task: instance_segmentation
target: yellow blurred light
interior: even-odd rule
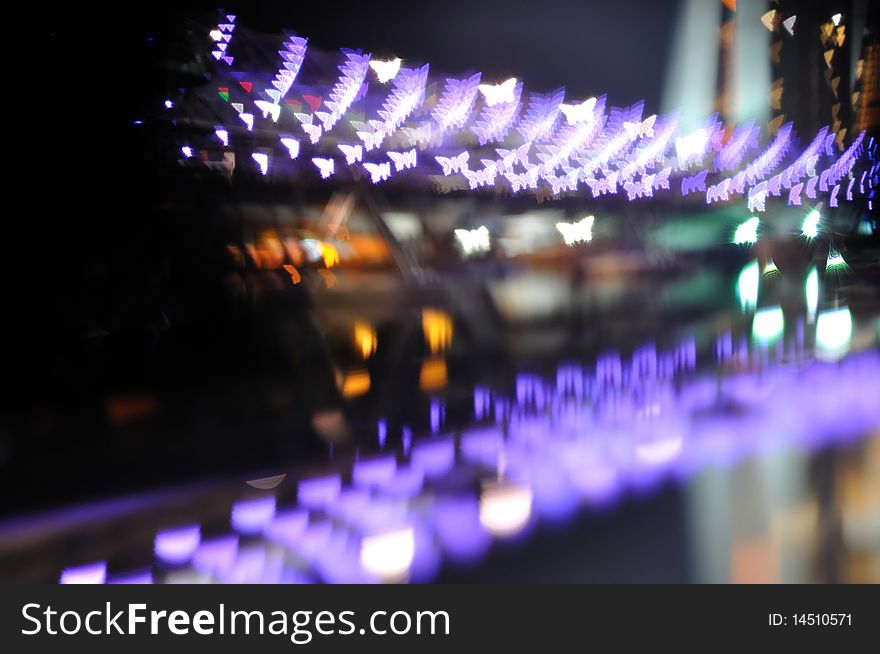
[[[331,244],[325,242],[321,242],[320,247],[321,256],[326,267],[331,268],[338,264],[340,260],[338,250]]]
[[[834,49],[829,49],[824,52],[824,57],[826,64],[830,69],[831,66],[831,61],[833,57],[834,53]]]
[[[364,369],[353,369],[346,372],[343,383],[342,390],[343,397],[348,398],[358,397],[367,393],[371,387],[371,379],[368,371]]]
[[[443,311],[438,309],[424,308],[422,312],[422,324],[425,341],[432,355],[446,350],[450,347],[453,337],[454,329],[451,317]]]
[[[448,377],[446,361],[442,358],[436,357],[425,359],[422,363],[419,378],[419,386],[422,391],[432,391],[442,389],[447,385]]]
[[[360,321],[356,321],[354,327],[354,335],[355,345],[359,353],[363,359],[367,359],[375,353],[377,346],[377,336],[375,330],[367,323]]]

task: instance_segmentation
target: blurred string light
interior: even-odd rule
[[[222,61],[230,67],[235,59],[227,54],[228,47],[235,29],[235,24],[236,16],[232,14],[224,14],[221,19],[225,21],[218,24],[215,29],[209,31],[209,36],[215,43],[215,48],[211,53],[217,61]]]
[[[281,103],[290,108],[309,140],[316,145],[369,89],[366,76],[371,70],[381,82],[393,85],[374,119],[348,117],[363,145],[360,158],[350,144],[339,144],[331,135],[332,146],[344,145],[347,164],[360,163],[364,152],[380,147],[385,139],[400,130],[412,147],[438,150],[416,162],[416,150],[387,152],[388,161],[368,161],[364,167],[374,184],[389,179],[391,173],[437,161],[444,175],[463,174],[471,190],[496,185],[497,177],[505,177],[502,190],[535,191],[544,198],[549,185],[553,195],[576,191],[583,182],[595,197],[616,194],[623,188],[630,200],[654,196],[655,190],[670,188],[670,148],[674,146],[679,170],[704,165],[704,170],[692,170],[681,179],[682,194],[705,193],[707,203],[730,201],[732,195],[747,195],[750,212],[766,211],[766,199],[780,196],[784,187],[790,205],[800,205],[803,193],[816,202],[818,193],[830,193],[831,206],[837,206],[838,196],[852,202],[856,191],[865,194],[864,178],[841,189],[845,176],[854,181],[852,167],[864,151],[861,135],[817,177],[815,168],[820,156],[834,157],[834,138],[843,150],[842,134],[821,130],[793,165],[770,176],[797,142],[790,123],[774,126],[774,140],[738,173],[734,171],[757,144],[759,129],[752,120],[728,137],[715,115],[701,124],[673,109],[662,116],[643,116],[644,103],[606,110],[604,95],[566,104],[563,88],[547,94],[529,93],[527,110],[520,116],[523,85],[515,76],[496,84],[482,83],[479,73],[463,79],[447,78],[440,96],[434,91],[425,101],[428,67],[404,68],[399,58],[382,61],[356,50],[345,50],[339,76],[332,88],[311,90],[299,100],[284,99],[303,63],[307,41],[300,37],[287,37],[279,53],[283,59],[272,82],[253,103],[264,118],[280,121]],[[505,140],[509,131],[516,127],[524,141],[498,148],[498,159],[483,159],[471,169],[467,150],[451,156],[442,139],[447,130],[466,127],[479,96],[483,97],[480,112],[470,127],[481,144]],[[235,23],[228,15],[218,27],[217,58],[225,56]],[[251,132],[254,128],[254,115],[240,102],[230,102],[228,85],[217,89],[222,99],[231,104]],[[755,28],[766,37],[758,21],[777,31],[779,24],[779,10],[754,15]],[[700,31],[720,19],[716,10],[701,12]],[[707,186],[707,175],[727,170],[732,175]],[[430,119],[408,120],[421,110],[430,109]],[[324,180],[336,172],[325,165],[321,169]],[[235,80],[250,95],[252,82]],[[695,12],[702,3],[688,2],[688,11]],[[305,101],[312,112],[301,113]]]
[[[514,102],[514,92],[517,85],[517,80],[514,76],[501,83],[493,85],[487,84],[478,84],[478,91],[484,96],[486,105],[492,107],[499,104]]]
[[[313,114],[304,114],[296,112],[294,115],[300,122],[300,126],[309,137],[311,143],[314,144],[318,142],[323,132],[322,127],[313,123]]]
[[[182,147],[181,148],[181,152],[185,158],[191,158],[193,155],[193,151],[191,147],[189,146],[184,146]]]
[[[529,103],[524,116],[519,122],[516,128],[527,144],[540,140],[544,141],[550,138],[553,134],[565,95],[565,90],[561,88],[549,94],[531,93],[529,97]],[[567,120],[571,124],[571,117]]]
[[[325,179],[334,174],[335,165],[333,159],[313,157],[312,160],[313,164],[318,168],[322,179]]]
[[[852,316],[849,308],[845,306],[836,309],[820,312],[817,318],[816,327],[816,342],[817,354],[821,359],[836,361],[843,357],[849,350],[852,334]]]
[[[352,145],[339,143],[338,147],[345,157],[347,165],[352,165],[357,162],[361,162],[363,155],[363,148],[360,144]]]
[[[329,95],[330,99],[324,102],[324,107],[330,111],[316,111],[315,115],[322,122],[321,129],[325,132],[329,131],[335,125],[356,99],[369,69],[370,55],[364,54],[360,51],[344,49],[345,61],[339,68],[341,74]]]
[[[446,78],[444,86],[444,90],[431,115],[438,125],[441,133],[453,128],[462,128],[466,123],[474,105],[479,91],[480,73],[476,73],[468,78],[462,79]]]
[[[750,311],[755,309],[757,305],[760,282],[760,274],[758,260],[753,260],[744,266],[738,275],[736,288],[739,301],[743,311]]]
[[[487,226],[483,225],[475,229],[455,229],[454,233],[465,256],[469,256],[475,254],[489,251],[491,247],[490,238],[490,233]]]
[[[497,141],[503,141],[512,126],[518,117],[523,85],[512,78],[514,83],[509,95],[504,89],[507,82],[499,87],[489,87],[497,90],[486,95],[486,105],[475,120],[471,129],[477,136],[480,145]],[[487,91],[481,88],[485,95]]]
[[[558,106],[559,111],[563,113],[569,125],[573,125],[594,120],[594,112],[597,100],[597,97],[592,97],[579,104],[572,105],[560,103]]]
[[[402,61],[399,57],[388,61],[376,60],[370,60],[370,66],[376,74],[378,81],[383,84],[395,78],[399,72]]]
[[[842,18],[842,14],[840,13],[835,13],[831,18],[832,21],[835,26],[841,25],[840,24]]]
[[[290,158],[294,159],[298,157],[300,149],[300,142],[295,138],[288,135],[281,135],[280,141],[285,148],[287,148]]]
[[[441,166],[443,171],[443,175],[448,176],[454,173],[468,170],[468,166],[469,152],[465,151],[458,155],[451,157],[436,156],[435,159]]]
[[[556,223],[556,228],[562,235],[566,245],[571,246],[577,243],[584,243],[592,241],[592,229],[595,218],[591,215],[584,218],[579,221],[571,223],[565,222],[560,222]]]
[[[174,103],[171,99],[167,99],[164,101],[164,105],[166,109],[170,109],[174,108]]]
[[[397,172],[410,168],[415,168],[417,164],[417,152],[414,148],[405,152],[398,152],[388,151],[387,154],[394,164],[395,168]]]
[[[267,174],[269,165],[269,158],[267,153],[256,152],[252,153],[252,157],[258,165],[261,173],[264,177]]]
[[[810,322],[815,318],[818,305],[819,295],[819,277],[817,268],[813,266],[807,276],[805,282],[805,298],[808,316]]]
[[[402,68],[394,78],[392,90],[385,99],[377,113],[379,120],[373,120],[369,121],[372,131],[361,130],[356,132],[358,137],[362,139],[367,150],[371,150],[379,146],[385,138],[391,135],[401,126],[414,110],[424,102],[429,67],[427,64],[419,68]]]
[[[280,104],[294,82],[302,65],[307,48],[307,39],[296,36],[289,36],[283,44],[284,49],[277,52],[283,60],[282,67],[278,69],[271,83],[272,87],[264,89],[265,95],[270,98],[275,108],[267,107],[265,101],[257,101],[256,103],[263,111],[264,118],[270,113],[276,123],[280,114]]]
[[[624,121],[623,126],[630,139],[634,140],[641,137],[645,137],[649,138],[654,136],[654,126],[657,119],[657,115],[653,115],[640,122],[634,122]]]
[[[735,230],[733,238],[733,243],[738,245],[753,244],[758,241],[758,230],[760,223],[760,219],[754,216],[741,223]]]
[[[223,143],[224,147],[228,147],[229,143],[229,136],[228,132],[225,127],[221,126],[215,126],[214,132],[216,137]]]
[[[470,189],[493,185],[497,174],[497,164],[493,161],[487,160],[483,160],[484,168],[478,171],[463,170],[462,173],[468,181]]]
[[[689,134],[675,139],[675,147],[679,168],[683,170],[693,161],[702,159],[704,153],[709,142],[709,134],[706,128],[701,128]]]
[[[802,223],[801,232],[804,237],[808,239],[814,239],[819,235],[821,215],[818,210],[814,209],[807,214]]]
[[[784,315],[781,306],[774,306],[761,309],[755,312],[753,320],[752,331],[753,340],[760,344],[765,345],[771,344],[782,337],[784,330]]]
[[[370,174],[371,183],[375,184],[379,183],[390,178],[391,174],[391,166],[390,162],[374,163],[366,162],[362,165]]]
[[[254,103],[261,111],[264,118],[271,117],[272,121],[277,123],[280,116],[281,107],[275,103],[262,100],[256,100]]]

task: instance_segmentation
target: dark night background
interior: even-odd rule
[[[184,7],[172,2],[121,6],[40,5],[28,23],[36,38],[24,65],[31,68],[24,85],[44,97],[17,110],[29,126],[10,135],[23,155],[22,168],[28,171],[27,190],[19,196],[22,208],[9,220],[7,237],[23,246],[14,249],[11,320],[6,321],[15,336],[6,341],[11,391],[6,397],[11,409],[48,389],[61,396],[83,385],[84,334],[110,324],[128,324],[138,329],[155,321],[153,299],[158,251],[167,246],[151,228],[149,207],[166,181],[156,178],[157,143],[131,129],[131,122],[156,109],[168,90],[204,82],[188,68],[195,35],[203,39],[203,23],[218,7],[212,3]],[[346,46],[430,63],[433,70],[454,74],[479,68],[487,78],[516,75],[535,90],[551,90],[564,84],[571,98],[607,92],[611,103],[620,105],[645,98],[647,111],[657,111],[679,3],[670,0],[588,3],[573,0],[535,3],[449,1],[424,3],[394,2],[250,2],[224,9],[237,14],[239,24],[257,32],[279,33],[286,28],[307,36],[315,46],[330,51]]]

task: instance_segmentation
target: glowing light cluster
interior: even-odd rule
[[[216,28],[209,33],[209,35],[215,43],[215,48],[211,53],[217,61],[222,61],[229,66],[233,65],[234,58],[228,55],[227,51],[235,28],[235,24],[236,16],[231,14],[224,15],[225,22],[218,24]]]
[[[864,133],[819,174],[816,169],[822,157],[833,157],[838,146],[843,147],[842,134],[823,127],[795,159],[780,169],[797,141],[791,123],[782,124],[769,144],[755,156],[761,129],[752,122],[739,126],[730,134],[713,114],[696,129],[681,133],[678,112],[644,116],[644,102],[606,110],[606,96],[565,102],[565,89],[545,93],[526,92],[521,81],[514,77],[495,83],[484,82],[479,73],[461,79],[445,78],[440,93],[429,82],[429,65],[404,67],[401,59],[376,60],[358,50],[344,50],[339,76],[331,88],[312,86],[298,99],[285,97],[300,73],[308,46],[305,37],[287,36],[279,53],[283,61],[260,99],[254,99],[255,113],[229,92],[238,85],[249,95],[254,83],[235,73],[225,86],[214,87],[250,132],[255,129],[255,114],[279,124],[283,107],[289,109],[308,138],[303,143],[288,134],[275,134],[291,158],[297,158],[304,143],[324,179],[338,172],[328,150],[341,155],[355,179],[365,171],[376,184],[403,170],[422,169],[441,190],[494,187],[518,193],[533,190],[540,198],[575,192],[584,185],[594,197],[613,195],[622,189],[629,200],[652,197],[676,183],[683,195],[704,194],[706,203],[729,202],[737,196],[746,196],[750,212],[764,212],[769,198],[787,198],[789,205],[800,206],[807,199],[817,206],[826,198],[829,209],[862,194],[872,210],[876,173],[853,170],[866,149]],[[228,17],[209,35],[217,47],[229,44],[235,16]],[[359,143],[325,136],[346,115]],[[272,160],[272,152],[261,144],[252,156],[264,174]],[[228,148],[233,129],[217,124],[213,136]],[[348,111],[364,97],[364,110],[379,106],[372,118]],[[435,174],[437,162],[444,177],[462,175],[448,182]],[[770,18],[774,30],[780,25],[775,15]],[[185,114],[184,101],[175,111]],[[416,149],[427,151],[420,161]],[[485,146],[497,143],[494,154]],[[381,104],[375,95],[385,93]],[[264,79],[256,72],[250,79]]]
[[[394,78],[393,89],[386,99],[378,113],[381,120],[369,121],[373,131],[358,131],[356,135],[363,140],[365,146],[368,151],[378,147],[384,139],[398,129],[411,113],[423,102],[429,67],[425,65],[417,69],[402,68]]]
[[[565,95],[565,90],[561,88],[549,94],[532,93],[529,98],[529,102],[524,116],[516,128],[526,143],[534,141],[548,141],[553,134]]]
[[[358,96],[367,74],[371,56],[360,51],[344,49],[345,61],[339,68],[340,72],[340,77],[329,94],[329,100],[325,101],[324,106],[330,111],[316,111],[315,115],[322,123],[321,130],[326,133],[336,124]]]
[[[443,92],[431,115],[438,125],[441,133],[450,129],[458,129],[463,127],[469,118],[472,109],[476,101],[481,75],[477,73],[468,78],[462,79],[446,78]]]
[[[714,170],[720,172],[734,169],[738,167],[746,155],[751,151],[757,149],[760,128],[751,121],[736,128],[729,141],[714,158],[713,163]]]
[[[432,396],[423,413],[431,431],[416,439],[410,426],[401,426],[398,452],[385,417],[377,421],[376,440],[385,453],[360,457],[350,464],[335,460],[316,476],[298,479],[294,499],[279,486],[285,474],[252,481],[229,511],[230,530],[212,537],[218,521],[161,527],[152,538],[156,570],[116,572],[112,567],[119,557],[110,549],[105,560],[63,567],[60,583],[151,583],[155,582],[302,583],[429,582],[446,561],[475,563],[490,551],[493,541],[514,539],[537,527],[575,518],[582,508],[606,506],[636,489],[645,495],[671,478],[685,480],[717,466],[732,466],[766,452],[850,442],[853,435],[868,433],[880,418],[880,409],[870,392],[880,371],[880,359],[875,351],[850,353],[856,321],[846,305],[820,311],[815,326],[815,362],[781,355],[797,345],[795,334],[774,353],[771,347],[786,335],[786,317],[779,305],[757,310],[749,330],[718,334],[713,370],[703,358],[697,375],[697,347],[691,338],[666,351],[646,342],[627,358],[614,351],[599,356],[593,366],[565,363],[548,376],[519,372],[510,391],[477,386],[473,390],[473,425],[443,433],[445,408],[442,399]],[[451,318],[428,308],[423,313],[426,342],[431,331],[432,351],[446,349],[451,341]],[[445,385],[447,372],[442,356],[430,356],[421,367],[420,385],[436,389]],[[350,370],[350,398],[369,391],[370,379],[366,369]],[[369,357],[374,350],[373,329],[363,324],[358,353]],[[457,479],[452,493],[448,484],[429,483],[435,478]],[[761,366],[725,364],[748,361],[757,355]]]
[[[284,50],[280,50],[278,53],[284,61],[271,82],[272,86],[264,91],[275,106],[279,105],[295,81],[304,60],[307,48],[307,39],[296,36],[290,36],[284,43]],[[274,122],[278,121],[277,111],[273,116]]]
[[[678,162],[678,166],[681,170],[685,170],[692,164],[702,162],[707,153],[711,143],[711,139],[718,127],[717,117],[713,117],[710,125],[697,129],[689,134],[675,138],[675,148]]]
[[[502,85],[493,86],[479,85],[479,89],[486,97],[486,105],[475,121],[472,130],[477,136],[481,146],[489,142],[500,141],[504,139],[517,117],[523,85],[513,77]]]

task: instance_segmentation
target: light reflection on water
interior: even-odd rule
[[[880,407],[871,391],[880,379],[880,358],[874,348],[844,356],[853,328],[836,309],[818,318],[814,338],[818,350],[839,352],[834,361],[812,358],[799,333],[770,350],[766,338],[753,343],[727,333],[719,337],[710,362],[700,361],[692,339],[666,351],[647,344],[626,358],[612,352],[599,357],[591,368],[574,363],[560,365],[553,375],[520,373],[509,393],[483,386],[473,387],[474,426],[457,433],[444,433],[440,400],[431,403],[431,433],[396,452],[363,456],[343,470],[297,481],[296,501],[290,500],[290,480],[234,503],[230,516],[231,534],[200,539],[198,525],[164,531],[156,536],[157,559],[136,579],[159,582],[420,582],[435,579],[444,565],[472,564],[491,554],[493,543],[523,539],[543,525],[571,522],[585,510],[601,510],[634,493],[644,495],[668,480],[683,485],[694,581],[822,581],[822,557],[838,560],[842,553],[822,535],[829,520],[839,525],[850,566],[826,580],[880,581],[880,548],[869,527],[877,523],[876,478],[867,475],[865,466],[878,466],[880,438],[864,436],[880,425]],[[850,442],[867,453],[843,467],[831,507],[810,484],[810,471],[825,446],[843,447]],[[101,564],[64,570],[61,582],[117,580],[130,573]]]

